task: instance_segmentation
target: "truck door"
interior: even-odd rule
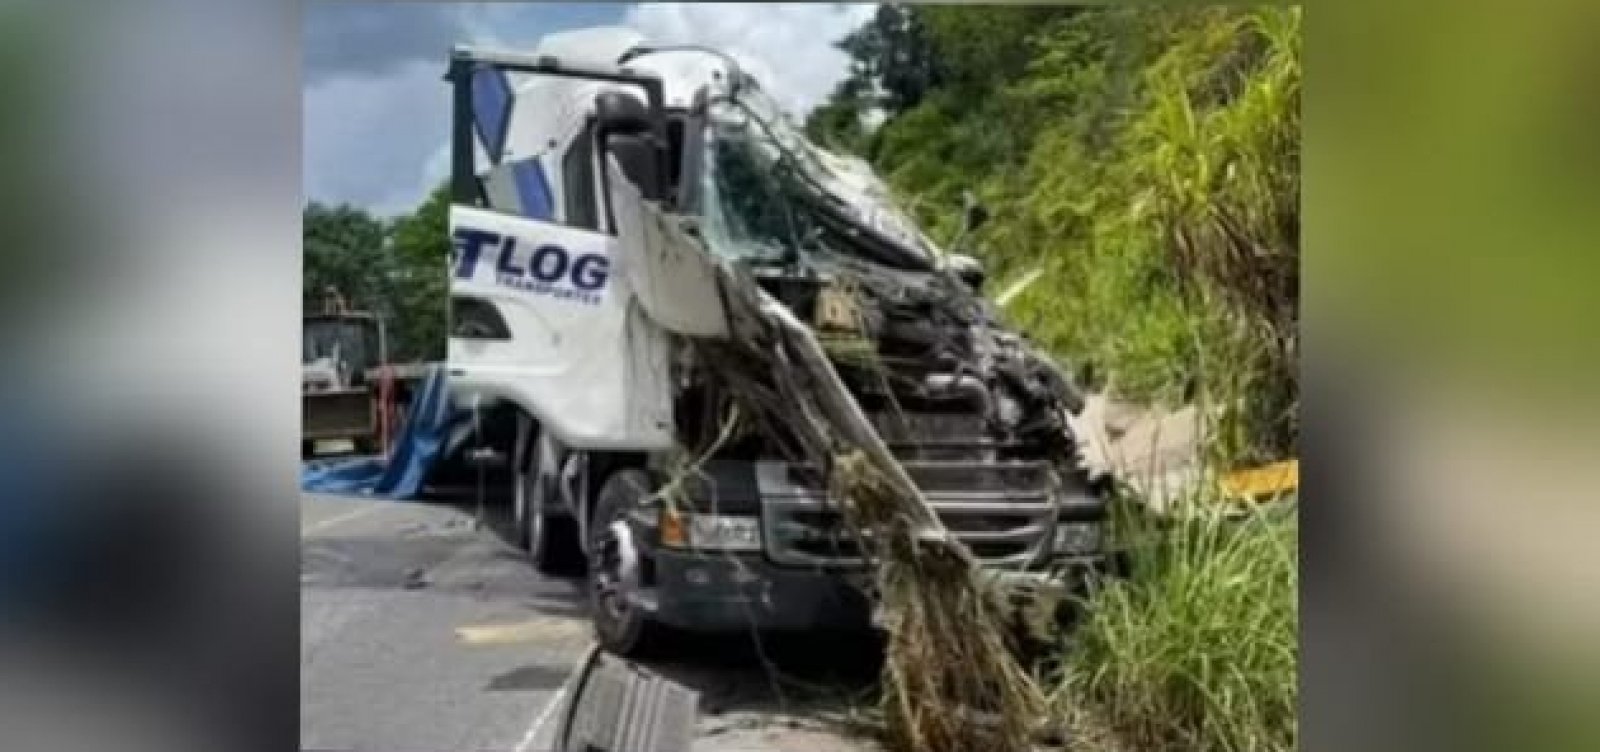
[[[473,77],[475,140],[491,167],[479,174],[482,190],[476,205],[454,202],[448,215],[453,242],[449,275],[453,309],[447,360],[453,393],[465,406],[503,398],[523,407],[566,447],[601,450],[660,450],[672,446],[672,428],[665,334],[645,318],[620,263],[617,239],[597,223],[592,135],[583,127],[540,155],[503,161],[507,136],[528,108],[517,108],[504,72],[482,67]]]

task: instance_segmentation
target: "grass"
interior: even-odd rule
[[[1122,529],[1134,531],[1132,570],[1126,579],[1107,582],[1089,596],[1085,615],[1052,702],[1075,730],[1081,747],[1094,749],[1267,751],[1294,749],[1297,738],[1297,522],[1295,514],[1257,510],[1240,519],[1209,515],[1161,525],[1123,515]]]
[[[946,240],[953,235],[961,189],[971,187],[994,214],[975,239],[994,280],[1014,279],[1038,269],[1040,279],[1008,307],[1007,317],[1075,369],[1112,377],[1119,397],[1173,404],[1195,391],[1222,408],[1219,454],[1227,464],[1274,461],[1294,453],[1298,396],[1300,11],[1292,8],[1204,7],[1179,10],[1112,8],[1087,12],[1029,34],[1036,53],[1027,74],[977,103],[955,101],[940,92],[886,126],[877,165],[933,236]],[[1009,134],[1016,143],[1000,148],[992,134]]]
[[[875,163],[923,226],[943,242],[954,236],[962,191],[972,189],[994,217],[972,239],[995,280],[1013,280],[1037,270],[1038,281],[1008,305],[1005,316],[1087,382],[1131,401],[1172,405],[1194,401],[1214,423],[1204,452],[1211,466],[1228,469],[1292,457],[1297,453],[1301,50],[1302,11],[1293,7],[1091,8],[1027,30],[1028,69],[975,97],[957,88],[936,88],[916,107],[893,118],[876,136]],[[1091,749],[1178,750],[1282,750],[1296,746],[1297,521],[1259,516],[1233,522],[1205,516],[1159,528],[1141,521],[1131,577],[1107,583],[1093,594],[1053,699]],[[984,29],[988,11],[971,12],[968,29]]]

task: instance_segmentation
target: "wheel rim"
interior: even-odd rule
[[[627,570],[629,566],[631,542],[622,539],[610,523],[597,532],[595,543],[591,548],[590,565],[592,573],[591,582],[596,608],[604,612],[607,623],[619,625],[629,617],[628,591],[629,585]]]
[[[525,533],[527,526],[528,489],[527,472],[518,471],[514,477],[514,496],[513,500],[514,530]]]
[[[544,519],[542,497],[537,488],[537,480],[530,480],[525,483],[524,516],[524,524],[527,534],[529,549],[536,556],[540,553],[543,546],[543,534]]]
[[[515,477],[514,496],[514,505],[513,510],[516,524],[520,526],[526,526],[527,492],[527,473],[518,471]]]

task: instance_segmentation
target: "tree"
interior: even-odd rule
[[[447,334],[448,269],[450,245],[448,226],[450,192],[447,184],[435,189],[414,213],[397,218],[390,227],[390,252],[394,281],[394,305],[397,316],[394,331],[395,350],[407,359],[439,360],[444,358]]]
[[[839,83],[829,100],[813,109],[806,119],[805,128],[808,138],[830,150],[852,153],[862,153],[867,149],[869,134],[865,122],[866,116],[876,108],[863,80],[855,77],[849,77]]]
[[[383,320],[388,337],[389,357],[397,362],[441,360],[445,354],[448,289],[448,189],[440,187],[416,211],[385,223],[359,208],[311,203],[303,209],[303,306],[307,311],[320,310],[327,287],[338,289],[352,309],[372,312]]]
[[[923,17],[923,10],[909,5],[887,4],[880,6],[871,21],[837,44],[852,57],[851,77],[859,82],[861,90],[880,92],[879,103],[892,116],[914,107],[931,88],[939,85],[943,68],[939,66]]]
[[[814,140],[832,148],[859,153],[870,153],[873,144],[865,119],[876,116],[891,118],[916,106],[939,81],[939,69],[918,9],[911,6],[886,4],[880,6],[871,20],[836,43],[836,47],[850,55],[851,61],[850,73],[837,86],[827,102],[813,110],[806,122],[807,133]]]
[[[333,207],[313,201],[303,209],[303,305],[308,311],[321,309],[324,289],[335,287],[352,307],[384,313],[390,296],[388,266],[384,246],[386,232],[382,222],[361,209],[345,205]]]
[[[1036,51],[1030,41],[1052,25],[1082,13],[1082,9],[1068,6],[992,5],[978,6],[929,6],[916,9],[915,20],[919,33],[938,72],[935,84],[964,94],[985,95],[1016,81],[1025,75]]]

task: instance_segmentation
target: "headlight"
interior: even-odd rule
[[[688,513],[663,510],[661,529],[663,544],[680,548],[721,550],[726,551],[761,551],[762,545],[759,522],[756,517]]]
[[[1055,530],[1053,551],[1057,554],[1078,555],[1100,553],[1103,549],[1103,524],[1099,522],[1073,522],[1069,523],[1058,523]]]

